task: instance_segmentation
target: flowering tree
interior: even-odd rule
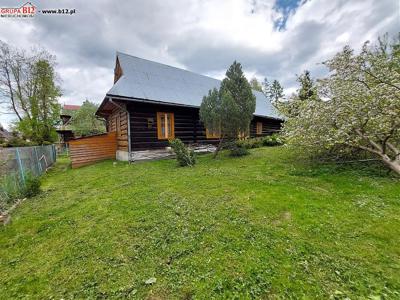
[[[398,38],[389,43],[386,36],[373,46],[367,41],[362,48],[360,54],[355,54],[353,50],[347,46],[330,60],[324,63],[329,69],[330,73],[327,78],[318,81],[318,92],[323,101],[319,100],[319,97],[311,98],[307,101],[302,101],[298,107],[298,114],[289,118],[284,126],[284,131],[287,137],[288,142],[315,152],[341,148],[357,148],[375,155],[388,167],[400,175],[400,34]]]

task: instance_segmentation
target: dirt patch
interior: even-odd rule
[[[292,215],[289,211],[285,211],[278,215],[280,216],[271,223],[274,225],[279,225],[290,222],[292,219]]]

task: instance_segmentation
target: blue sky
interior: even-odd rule
[[[274,5],[274,9],[281,12],[282,13],[282,17],[276,20],[274,24],[277,30],[281,31],[286,29],[286,22],[290,15],[295,13],[295,12],[299,5],[304,4],[305,0],[303,2],[300,0],[277,0]]]
[[[283,85],[287,94],[296,90],[296,75],[308,68],[313,76],[323,76],[327,72],[320,63],[332,56],[346,45],[359,49],[365,40],[374,40],[385,32],[394,33],[400,29],[399,0],[311,0],[307,1],[287,0],[181,0],[85,1],[49,0],[33,1],[38,9],[55,8],[76,8],[76,14],[69,16],[45,16],[39,14],[32,18],[18,19],[0,17],[0,39],[14,46],[26,49],[36,46],[44,47],[57,57],[57,71],[62,81],[63,96],[59,99],[61,103],[81,104],[85,99],[100,103],[113,82],[113,72],[116,50],[140,57],[183,68],[220,79],[224,76],[225,71],[234,60],[241,62],[247,77],[278,79]],[[4,108],[0,113],[0,122],[8,126],[14,117],[3,113]],[[11,7],[20,5],[23,1],[3,0],[0,7]]]

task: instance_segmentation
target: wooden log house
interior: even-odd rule
[[[179,138],[186,144],[210,144],[218,142],[218,137],[210,132],[204,127],[199,118],[199,107],[203,97],[212,88],[219,88],[220,84],[219,80],[174,67],[117,52],[114,74],[114,85],[107,93],[96,114],[106,119],[108,132],[116,132],[117,138],[117,159],[124,160],[131,159],[138,151],[164,149],[168,144],[168,139]],[[256,109],[249,131],[250,137],[269,135],[280,130],[283,121],[267,98],[261,92],[253,91],[256,98]]]

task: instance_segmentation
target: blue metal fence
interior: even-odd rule
[[[39,176],[46,171],[49,167],[55,163],[56,159],[56,150],[55,145],[48,145],[44,146],[21,147],[9,148],[0,148],[0,211],[1,213],[2,207],[14,196],[10,194],[17,194],[24,186],[26,181],[29,176]]]
[[[20,177],[24,178],[26,173],[30,173],[36,176],[40,175],[48,169],[56,160],[56,150],[54,145],[48,145],[44,146],[21,147],[9,148],[0,148],[0,175],[8,175],[15,172],[19,173]]]

